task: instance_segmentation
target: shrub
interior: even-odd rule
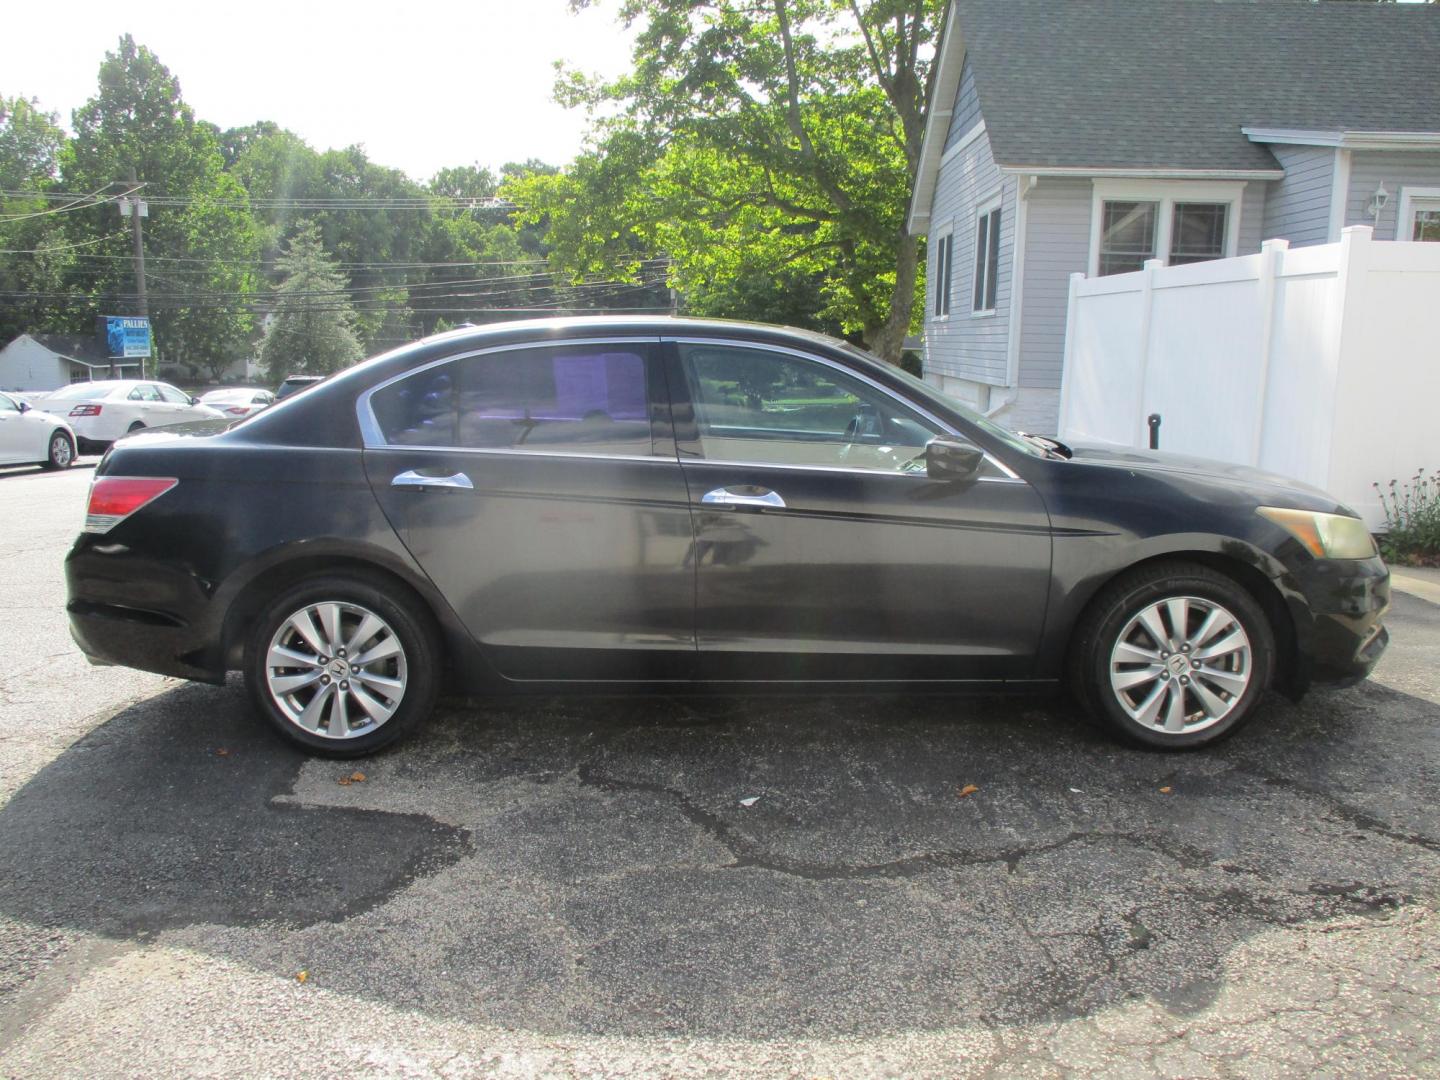
[[[1381,552],[1388,562],[1415,565],[1440,565],[1440,479],[1433,475],[1427,476],[1422,467],[1408,483],[1400,484],[1391,479],[1387,489],[1375,484],[1386,519],[1386,531],[1380,538]]]

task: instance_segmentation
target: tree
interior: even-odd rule
[[[817,282],[822,305],[807,321],[836,324],[894,362],[915,319],[920,249],[903,220],[922,143],[930,69],[926,54],[937,32],[943,4],[938,0],[625,0],[621,17],[638,26],[633,73],[606,85],[563,71],[556,92],[564,103],[594,109],[593,145],[565,174],[515,180],[502,190],[523,207],[526,221],[547,220],[552,262],[564,272],[637,275],[646,258],[662,251],[673,258],[672,282],[686,294],[692,311],[737,300],[744,292],[722,284],[760,275]]]
[[[243,187],[227,173],[213,126],[199,122],[182,97],[178,81],[149,49],[125,35],[100,66],[98,93],[72,114],[75,135],[61,154],[62,181],[68,191],[112,196],[124,190],[132,170],[150,207],[144,237],[152,271],[150,308],[157,351],[169,362],[200,366],[243,349],[250,333],[255,285],[256,236]],[[111,199],[83,212],[66,215],[67,231],[73,244],[85,244],[89,265],[71,276],[71,288],[89,302],[71,304],[74,329],[90,329],[95,314],[131,314],[135,305],[130,236]]]
[[[33,99],[0,97],[0,191],[17,193],[0,196],[0,344],[27,330],[47,329],[60,302],[65,276],[74,262],[76,249],[68,245],[62,225],[65,206],[42,197],[54,187],[58,172],[58,160],[64,137],[55,115],[40,111]]]
[[[259,358],[270,379],[277,382],[291,374],[329,374],[357,362],[363,355],[355,330],[355,312],[348,296],[349,283],[325,252],[318,225],[306,224],[297,232],[277,264],[284,278],[276,288],[276,305],[260,346]]]

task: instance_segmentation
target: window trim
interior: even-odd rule
[[[927,298],[927,314],[929,321],[946,322],[950,317],[953,299],[954,224],[952,220],[934,233],[934,244],[936,253],[934,278],[935,288],[932,296]],[[942,275],[940,271],[940,257],[943,250],[947,262],[946,273]],[[944,279],[944,291],[942,296],[941,288],[942,278]],[[943,299],[943,313],[939,311]]]
[[[655,336],[625,336],[621,337],[585,337],[570,339],[543,339],[473,349],[440,357],[422,365],[404,370],[364,391],[355,402],[363,449],[458,453],[623,461],[648,461],[677,464],[677,457],[651,454],[625,455],[571,451],[400,444],[388,443],[371,404],[373,395],[398,382],[445,364],[457,362],[476,356],[528,349],[591,345],[640,344],[655,346],[663,340]],[[664,363],[657,355],[652,362]]]
[[[1433,201],[1440,203],[1440,187],[1400,186],[1395,239],[1413,243],[1414,221],[1417,210],[1430,208],[1416,203],[1429,203]]]
[[[1174,203],[1222,203],[1228,206],[1223,259],[1237,255],[1245,181],[1209,182],[1182,180],[1113,180],[1095,179],[1092,184],[1091,227],[1087,267],[1087,277],[1098,278],[1103,234],[1103,207],[1108,200],[1158,203],[1154,257],[1170,266]]]
[[[974,217],[975,257],[972,264],[971,297],[972,301],[971,318],[982,318],[996,315],[998,310],[998,284],[1000,257],[1003,253],[999,237],[1003,227],[1003,190],[978,205]],[[979,224],[993,214],[999,215],[995,220],[996,227],[992,238],[987,225],[987,256],[985,264],[987,271],[985,286],[994,285],[994,295],[992,305],[986,308],[975,307],[976,295],[980,285],[981,254],[979,250]],[[995,281],[991,282],[988,277],[988,250],[992,245],[996,254],[995,265]]]

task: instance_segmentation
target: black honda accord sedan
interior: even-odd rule
[[[348,757],[373,751],[419,726],[442,690],[476,694],[533,691],[991,690],[1069,685],[1089,712],[1122,737],[1156,748],[1198,747],[1231,732],[1253,715],[1270,687],[1298,696],[1313,682],[1364,678],[1387,644],[1388,573],[1360,519],[1323,493],[1277,475],[1160,454],[1075,447],[1004,430],[900,371],[832,338],[762,325],[660,318],[593,318],[504,324],[435,336],[368,361],[215,435],[159,434],[117,442],[96,469],[84,531],[67,557],[68,613],[75,639],[90,659],[213,683],[240,669],[258,711],[288,738],[314,752]]]

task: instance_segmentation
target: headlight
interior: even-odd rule
[[[1373,539],[1362,519],[1341,515],[1273,507],[1259,507],[1257,513],[1283,528],[1298,540],[1317,558],[1346,559],[1361,559],[1373,557],[1378,553]]]

